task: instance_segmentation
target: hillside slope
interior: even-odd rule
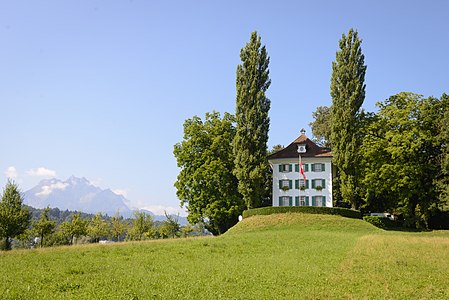
[[[445,232],[419,233],[399,233],[382,231],[361,220],[344,218],[337,216],[290,213],[264,216],[254,216],[243,220],[223,236],[108,245],[79,246],[29,251],[15,251],[0,254],[0,267],[10,273],[0,277],[0,299],[41,299],[51,297],[61,299],[247,299],[307,299],[364,298],[371,299],[400,298],[404,299],[423,298],[443,299],[449,297],[449,289],[445,283],[448,274],[449,234]]]

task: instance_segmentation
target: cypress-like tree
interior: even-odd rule
[[[336,54],[336,59],[332,65],[331,91],[332,103],[332,123],[331,138],[333,158],[333,162],[337,169],[338,180],[340,184],[340,190],[343,201],[350,203],[353,208],[358,208],[359,204],[357,200],[357,190],[358,175],[357,165],[358,158],[357,151],[361,142],[358,136],[357,127],[362,106],[365,96],[365,86],[364,81],[366,70],[366,65],[364,65],[364,56],[361,49],[361,41],[356,30],[350,29],[347,36],[343,34],[339,44],[340,49]]]
[[[270,101],[265,94],[271,83],[268,66],[270,60],[265,46],[261,46],[261,39],[257,32],[252,32],[249,43],[241,49],[240,56],[242,63],[237,66],[236,79],[236,135],[233,142],[233,151],[235,159],[235,164],[234,173],[238,180],[238,190],[242,195],[247,208],[259,207],[264,201],[267,196],[267,185],[269,173],[269,167],[266,159],[269,124],[270,123],[268,114],[270,107]]]

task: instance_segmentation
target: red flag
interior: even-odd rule
[[[304,183],[306,180],[306,178],[304,169],[302,164],[302,160],[300,156],[299,166],[300,172],[302,175],[304,179]]]

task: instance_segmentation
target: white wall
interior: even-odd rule
[[[304,178],[299,174],[301,173],[295,171],[295,164],[299,164],[299,159],[275,159],[270,161],[273,171],[273,181],[272,185],[273,191],[273,206],[279,206],[279,196],[292,196],[292,205],[295,206],[295,197],[300,196],[309,196],[309,206],[312,206],[312,196],[326,196],[326,207],[333,207],[332,194],[332,165],[330,157],[316,157],[312,158],[302,158],[302,165],[308,164],[309,166],[308,172],[305,172],[306,178],[309,182],[309,188],[305,190],[300,190],[295,188],[295,180]],[[287,179],[292,180],[292,189],[285,191],[279,188],[279,180],[283,179]],[[325,179],[325,187],[320,191],[312,188],[312,179]],[[325,171],[319,172],[313,172],[310,166],[314,163],[325,163]],[[279,172],[279,164],[292,164],[292,172]]]

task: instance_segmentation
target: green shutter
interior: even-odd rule
[[[314,172],[315,170],[315,164],[311,164],[311,171]]]
[[[322,186],[324,190],[325,187],[325,179],[322,179]]]
[[[309,180],[306,180],[306,189],[310,188],[309,187]]]
[[[296,196],[295,199],[295,206],[299,206],[299,196]]]
[[[316,197],[314,196],[312,196],[312,206],[316,206]]]
[[[279,164],[279,172],[282,172],[282,164]]]
[[[292,172],[293,168],[291,164],[289,164],[289,172]]]
[[[312,179],[312,188],[315,188],[315,179]]]
[[[304,164],[303,167],[305,172],[308,172],[309,170],[308,166],[310,166],[308,164]]]
[[[289,196],[289,206],[292,206],[292,196]]]
[[[296,179],[295,182],[295,189],[299,189],[299,179]]]
[[[295,164],[295,172],[299,172],[299,164]]]
[[[282,189],[282,180],[279,180],[279,189]]]
[[[325,164],[323,163],[321,165],[323,173],[325,170]]]
[[[326,206],[326,197],[324,196],[322,196],[322,205],[325,206]]]
[[[292,180],[289,180],[289,189],[292,189]]]
[[[282,198],[280,195],[279,200],[278,204],[279,202],[279,206],[282,206]]]
[[[306,206],[309,206],[309,197],[307,196],[306,195],[305,200]]]

